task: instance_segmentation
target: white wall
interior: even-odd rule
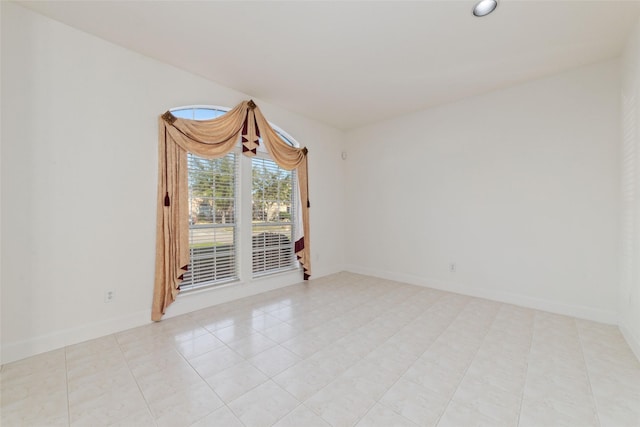
[[[13,3],[1,2],[2,14],[2,196],[2,267],[1,278],[2,304],[2,363],[51,349],[149,322],[154,269],[157,163],[157,116],[171,107],[194,104],[212,104],[232,107],[248,96],[106,42],[29,11]],[[265,103],[258,101],[266,117],[310,149],[311,240],[314,278],[338,271],[343,267],[343,224],[338,212],[344,201],[342,149],[344,133]],[[170,316],[246,295],[301,281],[300,273],[182,297],[168,310]],[[106,289],[115,289],[116,300],[106,305],[102,298]]]
[[[347,134],[347,263],[350,270],[612,323],[617,321],[619,193],[619,62],[608,61],[358,129]],[[456,263],[457,272],[449,272],[450,263]]]
[[[640,20],[629,38],[622,60],[622,176],[621,259],[621,282],[619,296],[620,327],[627,340],[640,360]]]
[[[0,189],[3,189],[2,176],[3,178],[2,165],[2,120],[1,121],[2,114],[2,103],[0,102]],[[1,338],[2,330],[2,317],[0,312],[0,364],[3,362],[1,357],[3,350],[3,343]],[[2,229],[2,199],[0,196],[0,242],[3,242]],[[2,274],[2,262],[0,262],[0,311],[2,307],[2,280],[1,282]],[[2,57],[0,54],[0,81],[2,81],[2,75],[3,71],[2,66]],[[3,9],[0,4],[0,24],[2,21]],[[0,260],[3,260],[2,253],[3,245],[0,244]],[[0,100],[2,99],[2,86],[0,83]],[[0,30],[0,47],[2,43],[2,33]]]

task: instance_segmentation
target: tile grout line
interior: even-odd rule
[[[220,348],[225,347],[242,358],[244,362],[246,362],[254,366],[245,356],[239,353],[228,344],[230,344],[218,338],[215,334],[215,330],[212,331],[205,327],[200,320],[194,322],[206,330],[208,334],[219,340],[223,345],[194,357],[199,357],[211,352],[218,350]],[[219,395],[215,391],[204,377],[197,370],[183,354],[176,348],[178,354],[181,356],[190,367],[207,385],[216,396],[220,399],[223,404],[234,416],[241,424],[245,425],[242,421],[228,405],[228,403]],[[252,327],[251,328],[254,332],[277,344],[251,356],[253,357],[280,345],[280,344],[266,336],[256,329]],[[249,389],[239,396],[232,400],[232,401],[268,382],[272,378],[265,373],[258,369],[260,368],[254,367],[267,376],[267,381],[261,383]],[[200,421],[219,409],[218,408],[205,415],[195,422]],[[237,366],[243,362],[238,362],[224,369],[230,369]],[[265,312],[261,311],[262,314],[269,315]],[[248,337],[249,336],[238,339],[240,340]],[[218,372],[219,373],[225,370]]]
[[[419,359],[428,351],[437,340],[449,327],[455,320],[469,303],[468,300],[460,309],[447,325],[434,339],[420,355],[403,371],[395,382],[390,386],[386,390],[381,397],[376,400],[376,404],[379,403],[383,406],[389,409],[401,417],[406,418],[400,413],[389,407],[380,401],[388,391],[398,383],[402,378],[411,368],[416,362]],[[438,302],[449,293],[444,290],[433,303],[429,308],[430,309]],[[429,310],[427,309],[422,313],[415,318],[419,317],[423,314]],[[363,417],[367,415],[365,414],[356,422],[360,422]],[[367,411],[367,413],[373,408],[374,404]],[[406,380],[408,381],[412,382],[414,381]],[[388,338],[391,339],[393,336]],[[414,421],[408,420],[412,422]]]
[[[358,424],[373,408],[378,403],[386,408],[390,409],[394,413],[404,418],[409,419],[397,412],[380,401],[389,390],[398,383],[407,372],[416,362],[423,355],[444,332],[458,316],[464,308],[464,305],[447,325],[447,327],[442,330],[427,347],[399,376],[378,399],[375,399],[375,403],[369,407],[365,413],[358,419],[354,425]],[[443,291],[434,302],[422,313],[416,316],[413,320],[414,321],[430,309],[447,294]],[[397,331],[382,343],[379,347],[392,338],[397,335],[400,331]],[[410,419],[409,421],[413,423]]]
[[[239,422],[247,427],[242,421],[228,405],[226,401],[219,395],[215,391],[212,387],[183,354],[176,348],[176,351],[180,356],[207,386],[220,400],[223,404],[234,416]],[[202,420],[221,408],[217,408],[211,411],[192,423],[192,425]],[[246,359],[232,348],[228,346],[226,342],[220,340],[223,344],[226,347],[234,353],[239,355],[241,357],[246,361]],[[216,350],[217,349],[213,349],[209,351],[194,357],[199,357],[206,354]],[[209,332],[208,333],[217,338],[214,333],[205,328],[201,325],[199,325]],[[243,362],[239,362],[225,369],[229,369],[238,365]],[[253,390],[259,386],[257,386],[251,389]],[[199,324],[197,321],[194,323]]]
[[[67,415],[68,425],[71,426],[71,412],[70,407],[69,384],[69,376],[67,356],[67,350],[68,346],[65,346],[64,349],[65,377],[66,394],[67,410]]]
[[[327,384],[309,396],[298,405],[294,410],[298,407],[303,406],[310,411],[318,416],[326,422],[330,424],[329,422],[320,415],[303,404],[309,399],[309,398],[318,393],[327,387],[337,379],[341,375],[360,361],[365,358],[358,356],[358,360],[357,360],[348,367],[344,369],[334,378]],[[352,311],[361,306],[365,305],[372,300],[381,298],[386,294],[391,293],[394,291],[389,289],[389,292],[385,292],[375,297],[370,299],[365,302],[358,304],[348,309],[344,314],[346,314]],[[329,344],[318,350],[308,356],[303,358],[302,356],[283,346],[286,349],[290,351],[301,358],[301,359],[296,365],[304,361],[309,359],[316,354],[324,350],[334,344],[336,340],[335,339],[334,343]],[[377,317],[384,313],[391,312],[393,308],[386,308],[381,313],[376,316]],[[389,337],[382,343],[378,347],[382,345],[394,335],[398,332],[396,331],[393,335]],[[400,302],[395,304],[398,304],[407,300],[412,296],[408,296]],[[273,382],[288,393],[288,391],[282,387],[275,381]],[[337,339],[339,340],[350,334],[348,333]],[[281,419],[287,416],[292,410],[279,419]],[[355,423],[359,422],[362,417],[360,417]],[[365,415],[369,411],[369,407],[365,413]],[[313,330],[320,326],[312,328]],[[294,395],[293,397],[298,400]],[[365,325],[361,325],[361,327]]]
[[[526,358],[526,362],[524,371],[524,380],[522,386],[522,390],[520,394],[519,404],[518,409],[517,425],[520,426],[520,420],[524,398],[524,394],[526,389],[526,385],[528,376],[529,366],[529,362],[531,351],[533,345],[535,326],[535,321],[537,314],[537,310],[533,310],[532,314],[531,325],[531,337],[529,341],[529,344]]]
[[[255,368],[266,375],[267,375],[268,380],[255,386],[246,391],[240,396],[236,397],[235,400],[254,390],[270,381],[276,386],[292,397],[292,398],[300,403],[290,411],[285,414],[277,419],[274,424],[280,420],[288,415],[296,409],[301,406],[303,406],[304,402],[300,401],[287,390],[280,386],[277,382],[273,381],[273,376],[270,376],[257,368]],[[210,385],[191,364],[188,359],[187,359],[178,351],[181,356],[198,375],[207,385],[220,399],[223,403],[226,408],[233,414],[240,423],[246,426],[242,421],[221,397],[212,389]],[[257,333],[273,342],[278,346],[284,349],[301,358],[301,359],[296,365],[301,362],[307,359],[321,350],[316,351],[311,355],[305,358],[298,354],[292,351],[286,347],[281,345],[283,343],[279,343],[267,337],[258,330],[251,328]],[[242,355],[238,353],[225,342],[220,340],[226,347],[244,359],[245,361],[253,366],[249,360]],[[197,323],[215,337],[214,331],[211,331],[202,325],[198,320]],[[270,347],[270,348],[258,353],[252,356],[253,357],[275,347]],[[270,316],[286,324],[292,325],[285,321],[281,321],[281,320],[274,316]],[[241,362],[227,368],[228,369],[235,366],[239,365]],[[211,414],[215,410],[201,418],[202,419]],[[264,315],[269,315],[269,314],[263,311]],[[203,355],[207,353],[206,351]]]
[[[322,390],[331,384],[337,377],[341,375],[347,370],[354,365],[363,359],[362,357],[358,357],[358,360],[351,365],[345,369],[335,378],[327,384],[305,399],[304,400],[300,400],[300,404],[286,414],[279,418],[274,424],[287,416],[296,409],[302,406],[313,413],[319,417],[324,421],[330,425],[332,424],[329,422],[310,408],[303,404],[308,400],[308,399]],[[300,363],[310,359],[311,357],[327,348],[335,343],[336,339],[333,344],[329,344],[318,350],[306,357],[303,357],[291,350],[284,346],[283,347],[302,359],[299,362],[291,366],[292,367]],[[366,304],[371,300],[367,300],[367,301],[359,304],[349,309],[343,314],[341,316],[355,310],[357,308]],[[291,395],[288,390],[285,389],[276,382],[274,381],[276,385]],[[350,334],[348,333],[337,339],[339,340]],[[295,396],[291,396],[297,400],[299,400]]]
[[[379,403],[384,406],[387,407],[381,403],[380,402],[380,400],[388,390],[396,384],[402,376],[403,374],[399,375],[401,376],[390,386],[386,388],[388,389],[383,393],[381,397],[377,399],[373,399],[374,403],[368,407],[366,411],[363,414],[363,415],[358,418],[353,425],[354,426],[358,424],[373,408],[374,407]],[[377,347],[378,348],[380,347],[390,340],[400,332],[400,329],[404,328],[406,326],[420,316],[422,313],[415,316],[414,319],[408,322],[404,325],[392,335],[385,340],[382,344]],[[437,301],[443,297],[443,295],[441,295],[437,300],[433,302],[429,308],[434,305]],[[404,371],[405,373],[412,366],[415,361]],[[412,297],[410,296],[405,299],[401,302],[403,302],[407,300]],[[369,354],[373,351],[375,351],[375,349],[368,353]],[[390,309],[385,311],[391,311],[391,307]],[[364,357],[360,359],[360,360],[364,360]],[[397,414],[401,416],[403,415],[399,414]],[[417,360],[420,356],[418,356]],[[398,302],[396,305],[399,304]]]
[[[112,334],[120,352],[129,372],[135,383],[147,407],[147,410],[154,425],[157,426],[156,418],[155,417],[147,399],[143,392],[137,379],[130,366],[129,361],[125,355],[121,344],[118,339],[117,334]]]
[[[576,331],[580,345],[580,350],[585,368],[585,372],[586,374],[589,387],[590,395],[593,406],[596,419],[598,426],[602,425],[598,408],[598,403],[593,392],[593,388],[591,382],[591,378],[590,371],[588,365],[586,361],[583,339],[579,328],[575,318],[573,318],[573,324],[576,330]]]
[[[279,384],[272,380],[273,377],[253,365],[248,358],[234,350],[233,348],[229,346],[230,343],[225,342],[216,337],[215,332],[208,329],[199,320],[194,322],[206,330],[211,335],[220,341],[223,345],[225,347],[242,358],[244,362],[248,363],[260,372],[267,376],[267,380],[252,387],[231,401],[234,401],[270,381],[271,381],[277,386],[282,389]],[[241,424],[246,425],[229,406],[227,402],[219,395],[215,391],[208,382],[197,370],[183,354],[178,350],[177,352],[194,371],[207,385],[212,391],[220,399],[223,404],[234,416]],[[286,350],[290,351],[285,347],[261,333],[260,331],[252,327],[251,328],[254,332],[275,343],[276,345],[268,348],[251,356],[254,357],[276,347],[281,347]],[[197,422],[205,418],[220,408],[218,408],[205,415],[195,422]],[[195,357],[199,357],[216,350],[221,347],[216,348]],[[242,363],[241,361],[226,368],[225,370],[232,368]],[[297,401],[298,400],[295,396],[291,396]],[[287,390],[283,389],[286,393],[290,394]],[[275,316],[269,316],[278,320]],[[287,412],[283,417],[289,414]],[[265,311],[263,314],[268,315]],[[294,355],[299,356],[293,352]]]
[[[525,400],[525,393],[527,388],[527,384],[530,380],[530,361],[532,356],[531,352],[534,347],[533,345],[535,341],[536,335],[536,324],[541,313],[537,310],[533,310],[533,321],[531,327],[532,328],[530,344],[529,351],[527,358],[527,365],[524,384],[523,383],[522,398],[520,404],[520,409],[518,415],[518,425],[520,425],[523,404]]]
[[[399,331],[420,316],[422,313],[417,315],[410,321],[406,323],[399,329],[390,336],[374,349],[366,354],[369,354],[386,343],[399,333]],[[374,403],[370,406],[367,409],[362,416],[361,416],[355,421],[354,426],[359,423],[374,406],[379,402],[380,398],[374,399]],[[381,312],[376,318],[385,313],[390,312],[395,312],[391,306]],[[436,302],[440,300],[445,295],[439,295],[438,299],[435,300],[429,307],[433,306]],[[397,303],[395,305],[401,304],[411,298],[409,295],[408,297]],[[315,394],[319,392],[323,389],[329,386],[335,379],[328,384],[313,394]],[[341,375],[353,366],[359,362],[355,362],[355,363],[345,370],[339,375]],[[359,361],[364,360],[365,356],[361,357]],[[403,372],[407,372],[406,371],[411,368],[409,367]],[[388,386],[387,391],[393,386],[393,385],[389,387]],[[319,415],[323,420],[328,421],[323,418]],[[394,382],[396,384],[399,379]],[[393,293],[391,291],[387,293]],[[402,374],[399,376],[402,377]],[[412,364],[416,362],[414,361]],[[401,414],[398,415],[402,416]]]
[[[442,416],[446,413],[447,409],[451,404],[456,393],[459,387],[467,373],[469,368],[475,359],[486,337],[491,329],[491,327],[495,322],[499,308],[494,314],[491,323],[488,327],[482,338],[482,340],[475,351],[469,363],[466,367],[460,379],[457,383],[455,388],[451,395],[447,404],[444,409],[439,416],[435,424],[436,427],[440,423]],[[501,307],[505,305],[503,303],[499,303]],[[471,298],[476,299],[475,296]],[[478,299],[481,301],[483,299]],[[467,406],[466,404],[462,406]]]

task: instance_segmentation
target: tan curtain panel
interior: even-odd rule
[[[282,140],[269,124],[253,101],[244,101],[222,116],[212,120],[200,121],[177,118],[167,111],[159,119],[159,162],[155,282],[152,309],[152,320],[159,321],[167,308],[175,299],[180,289],[180,284],[189,264],[189,250],[187,152],[208,158],[216,158],[224,156],[234,148],[238,140],[242,140],[242,152],[248,156],[255,156],[261,137],[267,151],[279,166],[288,170],[296,170],[299,192],[299,211],[295,240],[295,252],[304,270],[304,280],[311,276],[310,259],[308,177],[307,149],[293,147]]]

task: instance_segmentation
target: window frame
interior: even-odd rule
[[[236,156],[236,169],[235,225],[235,270],[236,274],[233,279],[193,284],[180,289],[182,293],[221,287],[266,278],[299,270],[301,267],[295,255],[295,219],[291,219],[291,231],[292,261],[291,266],[257,273],[253,273],[253,251],[252,193],[253,185],[252,174],[254,157],[242,155],[241,145],[239,142],[232,151]],[[206,105],[198,104],[176,107],[169,110],[173,113],[186,110],[191,110],[195,112],[188,119],[197,120],[195,110],[210,110],[223,113],[217,114],[212,118],[219,117],[227,112],[232,108],[215,105]],[[292,211],[298,216],[297,207],[299,197],[295,170],[292,174]],[[269,121],[270,126],[288,143],[295,147],[300,147],[299,143],[289,134]],[[258,148],[256,157],[273,160],[262,144]],[[177,117],[185,117],[177,113]],[[202,120],[210,120],[211,118],[199,119]],[[188,227],[191,231],[191,223]]]
[[[298,192],[296,171],[292,170],[290,175],[291,185],[290,212],[290,218],[288,222],[281,221],[263,224],[258,225],[268,229],[272,227],[290,226],[289,243],[285,246],[290,246],[290,252],[288,256],[290,259],[289,264],[281,267],[268,270],[255,271],[254,257],[256,253],[261,251],[253,246],[254,240],[254,228],[257,224],[252,221],[252,246],[251,250],[252,254],[252,277],[256,278],[300,268],[295,253],[295,245],[296,223],[294,215],[298,215],[297,203],[299,196]],[[254,160],[266,160],[272,162],[280,170],[282,170],[273,159],[269,156],[267,152],[259,150],[255,157],[251,158],[251,171],[253,174]],[[276,247],[271,247],[271,250],[278,249],[282,249],[279,243]],[[253,204],[253,178],[252,181],[252,195],[251,199]],[[267,252],[266,247],[261,252]],[[251,216],[253,217],[253,206]],[[279,263],[281,258],[278,256]]]
[[[193,242],[194,234],[199,232],[195,230],[200,230],[205,235],[208,229],[214,236],[220,230],[227,228],[232,228],[232,238],[230,243],[232,247],[231,254],[231,265],[227,264],[224,260],[226,254],[220,253],[217,245],[211,246],[211,250],[215,255],[215,257],[201,257],[198,259],[202,261],[203,268],[198,270],[190,268],[183,276],[183,280],[181,284],[181,290],[192,290],[207,287],[214,287],[234,282],[239,280],[238,259],[239,254],[238,247],[238,233],[237,212],[236,205],[238,201],[238,182],[240,177],[239,170],[239,150],[235,149],[225,155],[225,157],[232,155],[233,169],[233,221],[230,223],[215,223],[216,211],[212,211],[212,224],[205,223],[203,224],[192,223],[193,214],[191,210],[193,206],[193,197],[189,194],[189,230],[190,246]],[[223,276],[228,272],[230,276],[220,278],[195,282],[193,279],[193,273],[196,272],[200,275],[208,274],[206,273],[207,264],[216,264],[215,272],[210,270],[209,276]],[[192,262],[197,259],[195,256],[196,247],[190,247],[190,267]],[[200,157],[192,153],[187,153],[188,156]],[[221,264],[221,271],[216,268]]]

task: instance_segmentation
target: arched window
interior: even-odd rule
[[[282,169],[274,162],[261,144],[255,157],[249,158],[240,155],[240,143],[235,149],[222,158],[208,159],[189,153],[188,162],[190,264],[181,286],[181,290],[219,285],[238,280],[245,273],[255,277],[298,268],[294,248],[295,219],[298,193],[295,172]],[[212,106],[188,106],[170,110],[174,116],[194,120],[208,120],[224,115],[228,108]],[[280,137],[292,146],[298,146],[294,139],[283,131],[272,125]]]

